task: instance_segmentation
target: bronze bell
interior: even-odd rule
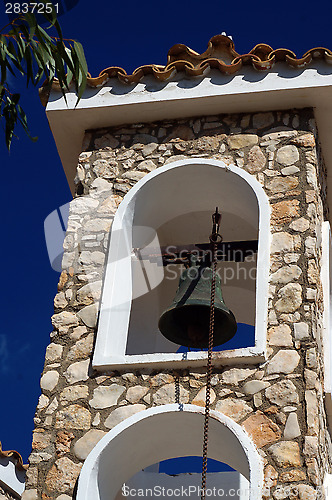
[[[178,288],[172,304],[160,317],[158,326],[160,331],[164,337],[173,342],[180,345],[195,348],[208,348],[212,272],[212,268],[202,263],[199,265],[193,264],[181,274]],[[225,343],[235,335],[237,328],[237,324],[234,315],[227,307],[223,301],[220,278],[217,273],[216,278],[215,309],[214,346],[220,345]]]

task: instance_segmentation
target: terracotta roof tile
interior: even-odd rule
[[[123,68],[114,66],[109,67],[101,71],[98,77],[88,77],[88,85],[92,87],[99,87],[103,85],[111,78],[116,77],[122,82],[128,84],[138,83],[145,75],[153,75],[158,81],[168,81],[176,72],[183,71],[190,77],[204,76],[211,69],[216,69],[227,75],[234,75],[244,66],[250,66],[259,71],[266,71],[272,68],[276,62],[283,61],[291,67],[300,69],[305,67],[314,59],[322,59],[327,63],[332,64],[332,52],[328,49],[321,47],[311,49],[298,59],[295,53],[288,49],[281,48],[274,50],[268,44],[258,44],[247,54],[240,54],[235,51],[233,40],[224,35],[216,35],[210,39],[207,50],[200,55],[185,45],[181,44],[174,45],[168,52],[167,62],[165,66],[152,64],[141,66],[134,70],[132,74],[127,74]],[[57,88],[57,84],[53,83],[53,88]]]
[[[15,450],[3,451],[2,448],[1,441],[0,444],[0,457],[4,457],[9,458],[14,462],[16,467],[21,470],[27,470],[29,466],[27,465],[29,464],[23,464],[23,460],[20,454],[16,451]]]

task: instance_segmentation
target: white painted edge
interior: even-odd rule
[[[100,440],[88,455],[81,470],[78,482],[77,500],[91,500],[90,494],[92,486],[93,491],[98,492],[98,474],[99,464],[103,450],[111,443],[113,439],[121,434],[126,429],[140,421],[155,415],[178,411],[204,414],[204,408],[189,404],[180,405],[176,404],[169,404],[146,409],[129,417],[117,425]],[[262,494],[264,477],[263,470],[263,463],[258,451],[250,437],[241,426],[225,415],[215,410],[210,410],[210,417],[215,419],[230,430],[236,437],[241,445],[247,457],[250,474],[250,483],[249,500],[261,500]],[[96,496],[95,500],[100,498]]]
[[[267,93],[300,90],[302,94],[302,99],[308,97],[306,91],[315,89],[317,94],[318,89],[331,91],[332,79],[332,68],[323,61],[315,60],[309,67],[298,69],[292,68],[283,63],[277,63],[272,69],[261,72],[249,67],[245,67],[234,75],[225,75],[213,68],[206,75],[188,79],[184,72],[179,72],[173,77],[164,82],[160,82],[150,75],[146,75],[139,83],[129,85],[121,82],[115,77],[111,78],[103,85],[97,88],[87,87],[81,100],[77,104],[77,97],[74,91],[66,91],[66,100],[59,90],[52,90],[45,110],[49,114],[56,111],[71,111],[85,109],[123,106],[139,103],[146,104],[152,102],[160,104],[166,101],[210,97],[232,96],[236,95],[238,100],[242,93],[250,100],[248,94],[260,93],[262,98],[263,91]],[[320,96],[314,96],[318,102]]]
[[[125,258],[118,259],[121,245],[127,245],[131,250],[132,227],[133,223],[135,199],[141,188],[155,177],[162,175],[168,171],[188,165],[195,164],[218,167],[232,172],[245,180],[253,190],[257,198],[259,209],[259,237],[256,286],[255,346],[247,348],[224,351],[220,353],[214,352],[214,365],[242,363],[258,363],[266,360],[266,341],[268,302],[268,285],[271,237],[270,232],[270,207],[268,198],[261,185],[251,174],[232,164],[227,166],[223,161],[201,158],[193,158],[174,162],[152,171],[136,183],[126,195],[117,210],[111,229],[111,235],[109,251],[107,259],[100,313],[95,349],[93,359],[93,368],[98,370],[135,368],[141,366],[169,367],[180,366],[184,368],[188,366],[204,366],[207,358],[207,352],[173,353],[158,353],[142,355],[125,355],[132,298],[132,290],[130,285],[119,288],[116,283],[131,283],[131,259],[130,254]],[[119,298],[119,292],[123,295],[121,306],[112,307],[113,297]],[[122,241],[112,241],[112,234],[121,234]],[[110,332],[114,333],[111,338]]]
[[[207,352],[173,353],[158,353],[142,355],[125,355],[132,298],[132,290],[130,285],[119,288],[116,283],[131,283],[131,260],[129,250],[127,258],[118,258],[121,245],[127,245],[130,250],[132,245],[131,241],[135,199],[142,187],[154,178],[174,169],[192,164],[218,167],[232,172],[245,180],[253,190],[257,198],[259,209],[259,236],[256,287],[256,297],[255,346],[241,349],[236,349],[214,354],[214,361],[215,365],[242,363],[258,363],[266,360],[266,341],[268,298],[268,285],[270,254],[270,208],[269,201],[260,183],[249,173],[234,165],[226,165],[222,161],[203,158],[193,158],[174,162],[151,172],[139,181],[135,185],[126,195],[120,204],[112,223],[110,245],[107,261],[96,342],[92,365],[97,370],[129,368],[134,368],[143,365],[160,367],[183,366],[203,366],[206,362]],[[119,293],[123,294],[121,306],[112,307],[114,297],[118,301]],[[122,242],[112,240],[112,234],[120,235]]]
[[[330,264],[332,239],[331,238],[331,230],[329,221],[324,221],[322,225],[322,253],[321,276],[323,291],[323,302],[324,306],[323,317],[323,343],[324,365],[324,391],[331,393],[331,358],[330,339],[330,304],[331,300],[330,293],[331,279],[330,275],[331,273]]]
[[[324,221],[322,225],[322,254],[321,275],[321,279],[323,291],[323,303],[324,307],[323,316],[323,354],[324,364],[323,368],[324,378],[324,388],[325,406],[330,429],[332,429],[332,387],[331,360],[332,354],[331,331],[332,331],[331,324],[332,319],[331,314],[331,281],[332,242],[331,229],[329,221]],[[332,497],[332,490],[331,492],[331,499]]]
[[[21,497],[21,496],[25,488],[26,471],[22,470],[18,470],[15,464],[10,458],[2,457],[0,459],[0,485],[2,485],[6,488],[11,492]]]

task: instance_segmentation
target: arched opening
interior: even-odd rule
[[[79,478],[77,500],[110,500],[114,499],[125,483],[138,472],[155,463],[169,458],[201,455],[202,445],[203,414],[204,409],[191,405],[184,405],[183,409],[176,405],[164,405],[144,411],[129,418],[114,428],[99,442],[86,459]],[[211,411],[209,435],[209,457],[215,460],[226,463],[245,477],[249,482],[249,500],[261,499],[262,490],[263,471],[260,457],[252,441],[242,428],[232,420],[216,411]],[[221,489],[223,484],[218,484]]]
[[[267,285],[269,254],[269,204],[263,189],[253,176],[235,166],[226,166],[221,162],[213,160],[192,159],[171,164],[150,173],[133,187],[120,205],[112,226],[111,238],[94,362],[95,368],[123,364],[137,366],[143,362],[170,366],[182,361],[199,361],[205,359],[205,352],[185,352],[181,347],[163,337],[158,330],[158,321],[161,314],[170,305],[177,288],[182,266],[173,264],[163,268],[161,259],[153,258],[153,251],[161,247],[173,248],[198,243],[207,243],[211,228],[211,215],[217,205],[222,213],[221,233],[225,242],[258,240],[258,254],[253,253],[242,262],[227,261],[219,263],[218,272],[221,277],[224,300],[237,319],[239,334],[222,348],[224,354],[218,357],[221,363],[222,358],[256,356],[264,359],[267,304]],[[142,249],[148,257],[142,260]]]

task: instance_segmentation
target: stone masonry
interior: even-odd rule
[[[268,349],[268,361],[259,365],[215,368],[212,380],[212,407],[238,422],[251,436],[262,456],[265,466],[265,498],[311,500],[325,497],[321,482],[330,468],[330,441],[323,402],[321,329],[323,308],[320,275],[321,262],[320,229],[327,212],[324,164],[319,157],[318,140],[312,111],[307,109],[242,115],[210,116],[185,120],[136,125],[87,132],[77,168],[76,182],[77,194],[71,205],[62,270],[54,303],[53,329],[41,381],[42,392],[37,409],[25,500],[70,500],[83,463],[89,452],[105,433],[127,417],[152,406],[178,402],[203,406],[205,399],[205,369],[150,371],[143,369],[125,373],[92,371],[91,363],[108,236],[114,214],[123,197],[138,180],[158,167],[180,159],[199,157],[216,159],[235,164],[257,178],[267,192],[272,208]]]

